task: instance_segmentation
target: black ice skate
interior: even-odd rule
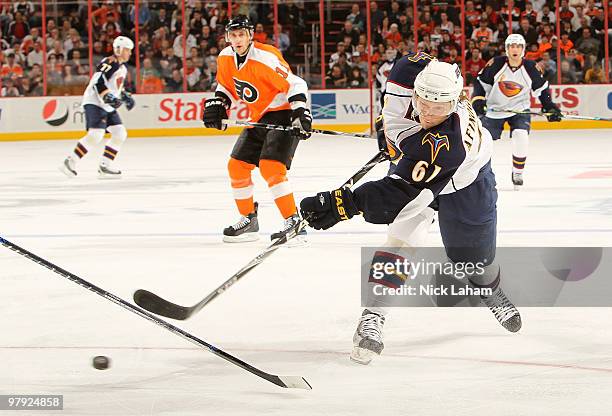
[[[365,309],[363,312],[359,323],[353,338],[354,345],[350,357],[351,361],[366,365],[370,363],[375,355],[380,355],[384,347],[383,338],[383,327],[385,320],[384,316]]]
[[[294,230],[297,228],[301,220],[299,214],[295,214],[286,219],[282,230],[271,235],[271,240],[274,241],[280,238]],[[290,239],[286,244],[289,247],[306,244],[307,230],[304,228],[298,232],[296,236]]]
[[[516,308],[506,296],[501,287],[498,287],[491,296],[487,297],[481,296],[482,300],[488,307],[494,315],[498,322],[506,329],[511,332],[517,332],[521,329],[522,323],[519,312]]]
[[[59,170],[63,173],[70,178],[73,178],[77,176],[76,168],[76,164],[74,160],[70,157],[67,157],[59,167]]]
[[[237,223],[224,229],[223,234],[223,242],[235,243],[255,241],[259,239],[259,233],[258,235],[259,228],[257,215],[258,205],[259,204],[255,203],[255,209],[253,213],[241,217]]]
[[[114,168],[109,165],[104,164],[100,164],[98,168],[99,178],[102,179],[117,179],[121,178],[121,171],[118,169]]]
[[[518,191],[523,184],[523,176],[522,172],[513,172],[512,175],[512,181],[514,186],[514,190]]]

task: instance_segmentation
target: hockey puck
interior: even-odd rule
[[[104,356],[97,356],[93,358],[93,367],[98,370],[105,370],[109,368],[110,364],[110,360],[108,357]]]

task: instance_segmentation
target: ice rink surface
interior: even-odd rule
[[[348,358],[359,313],[360,246],[382,244],[386,227],[371,225],[358,218],[325,232],[310,232],[310,247],[280,250],[194,317],[177,325],[266,371],[277,374],[304,376],[314,386],[312,391],[288,391],[269,384],[22,257],[0,246],[0,393],[64,394],[64,415],[308,415],[612,415],[612,310],[605,308],[522,308],[523,328],[517,335],[505,332],[486,308],[456,309],[407,308],[394,310],[387,320],[384,353],[369,366],[354,365]],[[225,168],[234,137],[129,139],[117,160],[125,175],[120,181],[100,181],[95,170],[101,148],[79,164],[79,177],[69,181],[56,168],[75,141],[0,142],[0,232],[2,236],[129,301],[135,289],[146,288],[180,304],[193,305],[267,246],[269,234],[281,228],[281,219],[258,173],[254,174],[264,240],[246,245],[223,245],[221,229],[237,220]],[[493,165],[498,181],[498,246],[611,246],[612,242],[612,145],[609,130],[533,132],[523,190],[514,193],[510,180],[511,150],[508,139],[496,143]],[[376,152],[376,143],[369,140],[315,137],[300,145],[290,176],[297,199],[337,187]],[[99,354],[113,359],[109,371],[93,370],[90,359]],[[430,245],[442,244],[435,225],[428,236]],[[365,178],[374,179],[385,173],[382,165]],[[40,416],[46,412],[18,412]]]

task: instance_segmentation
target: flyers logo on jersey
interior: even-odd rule
[[[447,151],[450,151],[450,143],[447,135],[440,135],[440,133],[433,133],[429,132],[423,137],[422,141],[422,145],[425,145],[427,142],[431,147],[431,163],[433,163],[437,157],[439,152],[445,146]]]
[[[507,81],[499,80],[498,85],[500,90],[505,96],[509,97],[513,97],[517,95],[522,91],[523,87],[522,85],[517,83],[513,81]]]
[[[257,89],[251,84],[245,81],[237,79],[238,78],[233,78],[235,89],[237,94],[240,99],[248,103],[253,103],[257,101],[260,95]]]

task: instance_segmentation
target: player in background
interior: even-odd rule
[[[292,132],[257,128],[245,128],[239,136],[231,153],[228,169],[235,201],[241,217],[238,222],[224,229],[224,242],[241,242],[258,240],[259,226],[257,216],[257,204],[253,198],[253,185],[251,174],[254,168],[258,166],[262,176],[266,181],[279,211],[285,220],[283,230],[272,234],[272,240],[279,238],[296,226],[300,221],[291,187],[286,176],[299,141],[310,136],[312,117],[307,102],[307,85],[304,80],[294,75],[278,49],[272,46],[253,41],[253,25],[246,16],[238,15],[226,25],[226,40],[230,45],[220,52],[218,58],[217,87],[215,97],[205,101],[203,120],[206,127],[226,130],[223,120],[228,119],[228,109],[239,100],[248,105],[251,121],[277,125],[293,126]],[[298,239],[303,239],[306,232],[302,232]]]
[[[501,136],[505,122],[509,123],[512,142],[512,181],[516,189],[523,185],[523,172],[527,158],[531,116],[527,114],[518,114],[507,112],[501,112],[496,110],[530,111],[530,91],[539,99],[549,122],[559,122],[563,118],[560,110],[552,101],[548,83],[542,76],[536,65],[535,61],[524,59],[526,43],[522,35],[518,34],[511,34],[506,38],[505,43],[506,56],[499,56],[491,59],[478,75],[474,83],[472,106],[481,119],[483,125],[491,134],[494,140],[498,140]]]
[[[84,93],[82,103],[85,113],[87,134],[79,140],[75,148],[66,158],[59,169],[69,177],[77,176],[76,165],[88,152],[92,148],[96,146],[103,140],[105,132],[112,134],[110,140],[106,146],[98,168],[100,178],[121,178],[121,171],[113,166],[113,162],[127,137],[127,132],[119,115],[116,111],[124,102],[128,111],[134,107],[135,102],[131,95],[124,90],[123,86],[127,73],[127,65],[134,47],[134,43],[129,37],[119,36],[113,40],[113,55],[103,59],[97,67]]]
[[[376,74],[376,87],[379,89],[381,114],[379,114],[375,121],[376,136],[378,144],[380,150],[384,152],[390,162],[389,173],[392,173],[395,165],[401,153],[390,143],[386,139],[383,126],[384,125],[383,118],[382,109],[384,106],[387,80],[390,73],[398,58],[398,51],[393,48],[388,48],[385,53],[386,60],[379,67]]]
[[[501,289],[499,265],[494,262],[496,247],[496,200],[495,177],[491,168],[492,140],[488,131],[483,128],[468,99],[462,94],[463,80],[458,66],[438,61],[425,53],[409,54],[399,60],[391,72],[387,86],[387,100],[383,109],[385,134],[403,153],[394,173],[376,181],[368,182],[354,189],[341,188],[301,200],[301,211],[315,229],[327,229],[339,222],[361,214],[368,223],[389,224],[385,248],[376,252],[373,258],[369,284],[372,291],[375,285],[397,287],[405,282],[407,276],[398,271],[385,270],[382,279],[373,279],[374,265],[383,262],[419,260],[403,258],[401,253],[423,246],[436,209],[446,254],[451,262],[481,262],[485,265],[483,273],[469,276],[470,283],[477,288],[488,288],[492,290],[492,296],[482,298],[500,324],[509,331],[516,332],[521,328],[520,314]],[[367,365],[376,354],[380,354],[384,346],[382,333],[386,310],[381,304],[364,309],[353,340],[355,344],[350,359]]]

